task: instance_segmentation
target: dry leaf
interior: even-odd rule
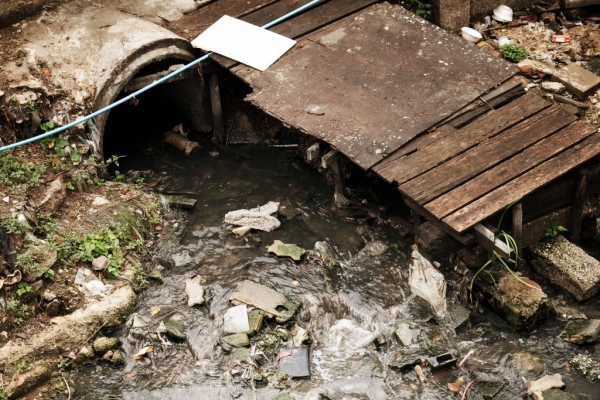
[[[461,389],[464,383],[464,379],[461,377],[460,377],[453,382],[446,383],[449,389],[450,390],[457,393],[460,392]]]
[[[160,306],[153,306],[150,311],[151,313],[151,315],[155,315],[160,312],[161,308]]]
[[[151,345],[148,346],[144,347],[138,351],[139,352],[134,355],[134,359],[137,360],[141,359],[145,355],[153,350],[153,346]]]

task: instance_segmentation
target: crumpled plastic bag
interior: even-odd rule
[[[413,250],[411,256],[409,284],[412,292],[426,301],[430,306],[433,313],[436,318],[440,319],[445,317],[447,311],[446,304],[446,282],[444,276],[425,258],[418,252],[417,246],[413,246]]]

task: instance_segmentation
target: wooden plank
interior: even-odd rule
[[[439,120],[461,108],[496,85],[514,75],[514,67],[501,60],[496,60],[478,48],[419,19],[401,7],[381,2],[339,21],[311,35],[311,41],[303,41],[304,46],[285,55],[268,69],[252,80],[252,85],[256,90],[246,98],[253,104],[291,126],[329,143],[364,169],[368,169],[419,134],[436,125]],[[425,52],[421,44],[425,42],[431,44]],[[423,71],[437,71],[424,77]],[[471,74],[475,64],[478,74]]]
[[[400,190],[420,204],[426,203],[454,188],[473,177],[496,165],[527,147],[559,130],[576,120],[574,116],[555,105],[548,108],[519,123],[511,128],[487,140],[431,170],[401,185]]]
[[[397,159],[412,153],[438,140],[455,132],[457,130],[449,124],[445,124],[432,131],[419,135],[398,149],[393,153],[372,167],[375,172],[379,171],[396,161]]]
[[[522,152],[494,168],[487,171],[424,206],[427,210],[441,219],[499,187],[532,168],[592,134],[594,129],[589,125],[581,121],[577,121],[562,130],[526,149]]]
[[[380,0],[335,0],[320,4],[289,20],[282,22],[269,30],[292,39],[297,39],[324,26],[347,16],[371,5],[380,2]],[[306,0],[282,0],[277,3],[265,8],[242,19],[247,22],[261,26],[292,11],[307,2]],[[249,68],[233,69],[240,64],[233,60],[219,56],[215,56],[214,59],[226,68],[230,68],[233,73],[240,71],[246,79],[250,74],[255,75],[252,71],[259,73],[256,69]]]
[[[524,196],[600,153],[600,135],[596,134],[587,138],[582,142],[570,148],[513,180],[508,183],[448,216],[442,220],[458,232],[462,232],[495,213],[516,199]],[[580,129],[593,131],[594,128],[584,122]]]
[[[279,0],[253,0],[249,1],[237,0],[218,0],[187,14],[180,18],[168,24],[167,28],[178,35],[189,40],[196,37],[224,15],[228,15],[237,18],[243,17],[248,14],[278,1]]]
[[[474,226],[475,237],[480,246],[489,251],[496,251],[502,258],[509,259],[511,251],[508,246],[501,240],[497,238],[492,230],[482,224],[478,224]]]
[[[411,200],[405,197],[404,201],[413,211],[413,218],[419,215],[441,227],[445,232],[464,245],[470,245],[475,244],[475,236],[469,232],[459,233],[454,230],[446,224],[441,223],[438,219],[425,209],[424,209],[415,203],[411,202]]]
[[[517,77],[512,77],[480,97],[443,120],[439,123],[449,123],[455,127],[460,127],[488,111],[498,108],[509,100],[525,93],[521,80]]]
[[[400,159],[378,172],[388,181],[394,181],[401,184],[429,170],[476,145],[483,140],[493,136],[548,107],[550,103],[535,94],[527,94],[495,111],[491,111],[476,122],[459,130],[454,134],[441,138],[416,152]]]

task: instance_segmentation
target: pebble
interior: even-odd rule
[[[106,337],[101,337],[97,339],[96,339],[93,344],[93,348],[96,352],[100,353],[104,353],[119,346],[120,342],[118,338]]]

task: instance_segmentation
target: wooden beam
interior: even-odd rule
[[[334,184],[335,188],[334,199],[336,206],[341,207],[345,207],[350,204],[350,200],[348,200],[348,195],[343,174],[342,158],[339,152],[335,150],[331,150],[321,158],[321,168],[328,168],[332,171]]]
[[[496,251],[502,258],[509,259],[511,251],[505,243],[496,237],[493,231],[489,228],[480,223],[474,226],[475,237],[480,246],[489,251]]]
[[[213,142],[216,144],[225,144],[225,134],[219,87],[218,82],[217,73],[212,73],[208,76],[212,110],[213,116]]]
[[[457,232],[447,225],[443,223],[432,214],[425,209],[413,202],[408,198],[404,196],[404,201],[414,212],[419,214],[427,220],[435,223],[448,233],[451,236],[457,240],[464,245],[470,245],[475,244],[476,240],[474,235],[469,232],[459,233]]]
[[[572,216],[570,234],[570,241],[576,244],[579,242],[579,238],[581,230],[581,224],[583,216],[583,211],[586,192],[589,174],[588,170],[582,169],[577,183],[574,202],[572,212]]]
[[[513,206],[512,211],[512,235],[517,245],[517,250],[519,257],[522,257],[523,228],[523,211],[522,202],[519,202]]]

